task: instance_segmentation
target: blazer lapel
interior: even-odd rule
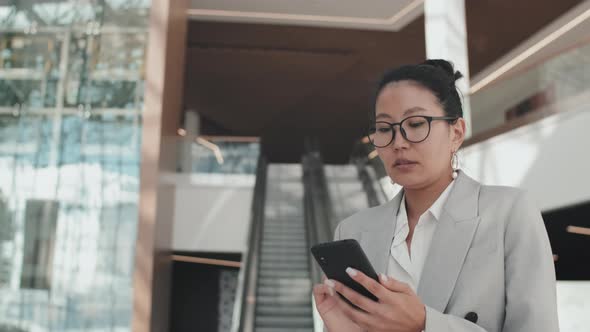
[[[480,184],[461,172],[448,198],[435,231],[423,269],[418,287],[418,295],[425,304],[439,311],[444,312],[454,288],[479,222],[478,211],[478,201]]]
[[[360,233],[360,243],[362,247],[374,268],[377,273],[386,273],[388,258],[394,234],[394,227],[396,223],[396,216],[404,193],[401,190],[392,200],[385,204],[376,208],[374,220],[367,220],[367,227]]]

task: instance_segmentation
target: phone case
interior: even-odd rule
[[[378,276],[360,245],[356,240],[352,239],[342,240],[318,244],[311,248],[311,252],[318,264],[329,279],[337,280],[357,292],[377,302],[376,297],[362,286],[352,279],[345,271],[348,266],[362,272],[378,282]]]

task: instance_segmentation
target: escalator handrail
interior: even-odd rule
[[[374,207],[380,205],[386,201],[386,196],[384,191],[372,168],[373,167],[370,163],[366,165],[357,165],[357,168],[359,179],[361,182],[364,192],[366,193],[369,207]]]
[[[331,199],[328,189],[322,161],[316,153],[309,153],[303,157],[304,188],[305,192],[304,197],[304,205],[307,237],[309,242],[309,247],[319,243],[328,242],[332,240],[332,234],[335,227],[335,223]],[[310,261],[310,268],[312,280],[314,284],[321,282],[322,271],[312,258]]]
[[[258,268],[262,230],[262,225],[264,217],[264,213],[266,193],[267,171],[267,160],[261,155],[258,161],[251,211],[251,223],[248,238],[248,245],[245,250],[243,263],[239,273],[232,322],[231,332],[254,332]]]

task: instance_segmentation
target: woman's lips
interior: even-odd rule
[[[397,159],[394,164],[394,168],[398,169],[399,170],[410,170],[414,168],[418,163],[414,161],[403,159]]]

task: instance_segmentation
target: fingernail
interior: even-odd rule
[[[353,277],[357,275],[357,271],[354,269],[349,267],[346,269],[346,273],[350,275],[349,276]]]
[[[324,284],[330,287],[330,288],[334,288],[335,287],[335,283],[331,280],[330,279],[326,279],[324,282]]]
[[[382,282],[386,282],[388,281],[388,277],[384,274],[380,274],[380,278]]]
[[[328,290],[328,292],[330,296],[334,296],[335,294],[334,288],[333,287],[329,287]]]

